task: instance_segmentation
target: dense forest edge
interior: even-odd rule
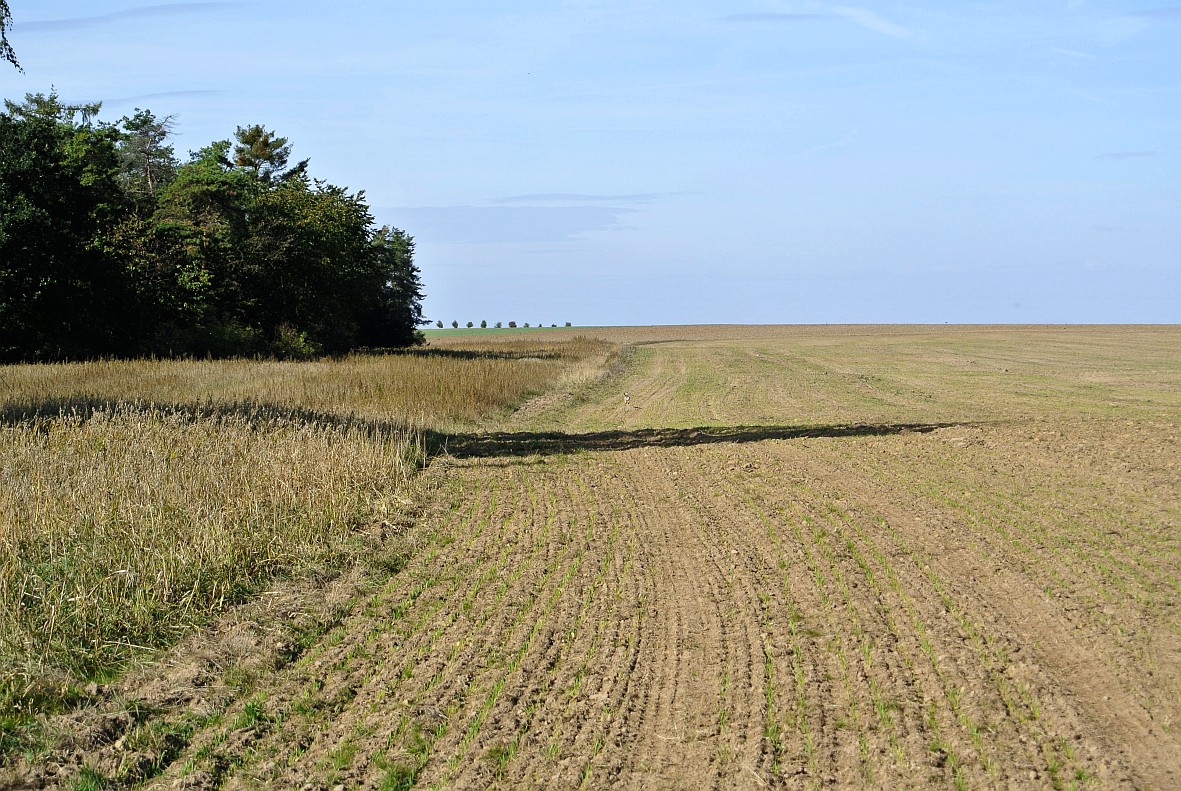
[[[51,94],[26,94],[23,102],[6,101],[0,117],[0,362],[49,361],[114,356],[219,357],[263,355],[289,359],[421,343],[422,293],[412,237],[400,229],[376,224],[362,191],[354,192],[310,176],[307,159],[291,164],[289,141],[261,125],[237,126],[233,139],[215,141],[180,160],[170,142],[174,119],[140,109],[114,123],[97,120],[102,103],[68,104]]]

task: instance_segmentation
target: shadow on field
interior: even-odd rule
[[[61,398],[0,402],[0,425],[17,426],[44,420],[66,419],[80,424],[100,416],[107,417],[119,414],[146,414],[158,419],[167,419],[181,422],[207,420],[223,420],[241,421],[256,429],[273,428],[280,425],[313,425],[339,429],[355,429],[371,436],[389,437],[415,435],[419,429],[407,423],[331,413],[305,408],[250,401],[183,403],[160,403],[143,400],[121,400],[84,396]]]
[[[675,428],[651,428],[570,434],[558,432],[497,432],[477,434],[452,434],[428,433],[428,444],[431,454],[445,453],[457,458],[469,458],[563,454],[581,451],[618,451],[646,447],[682,447],[707,444],[757,442],[771,440],[881,436],[909,433],[922,433],[965,424],[946,423],[861,424],[806,426],[754,426]]]
[[[680,447],[724,443],[746,443],[773,440],[883,436],[911,433],[925,433],[944,428],[981,424],[960,422],[875,424],[862,423],[802,426],[748,426],[677,428],[647,428],[580,433],[527,432],[450,433],[419,429],[404,423],[252,402],[208,402],[201,404],[156,404],[140,401],[121,401],[84,397],[0,403],[0,425],[14,425],[64,417],[82,423],[100,415],[143,413],[183,422],[198,420],[241,420],[257,429],[287,424],[300,424],[358,430],[372,437],[422,439],[428,457],[445,454],[458,459],[568,454],[580,451],[620,451],[646,447]]]

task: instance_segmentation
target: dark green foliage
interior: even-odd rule
[[[13,50],[7,39],[7,33],[11,23],[11,14],[8,6],[6,0],[0,0],[0,60],[6,61],[18,69],[23,71],[20,66]]]
[[[211,143],[181,165],[167,142],[172,120],[138,109],[117,126],[93,122],[101,105],[63,105],[54,93],[28,96],[23,104],[8,102],[0,118],[0,361],[66,359],[106,355],[270,355],[299,358],[357,348],[403,346],[421,342],[421,287],[413,256],[413,240],[401,230],[376,226],[363,195],[308,178],[306,160],[288,169],[289,143],[260,126],[238,127],[236,145],[227,140]]]
[[[422,343],[422,336],[417,327],[426,323],[421,307],[423,295],[417,266],[413,263],[414,239],[400,229],[384,226],[372,236],[371,253],[376,263],[375,275],[380,283],[378,298],[369,313],[367,321],[362,326],[365,344],[372,346],[407,346]]]
[[[76,105],[63,104],[54,89],[47,95],[26,93],[24,102],[18,103],[8,100],[4,102],[7,113],[18,118],[38,118],[55,121],[72,126],[77,122],[87,127],[101,109],[101,102]]]
[[[307,168],[309,161],[305,159],[289,170],[284,170],[290,155],[291,146],[286,138],[276,137],[274,131],[267,131],[261,124],[247,127],[238,127],[234,136],[238,142],[234,149],[234,165],[250,170],[257,179],[269,183],[275,180],[286,181],[306,175]]]
[[[117,131],[110,127],[71,123],[72,114],[86,108],[65,108],[53,98],[33,97],[23,105],[7,104],[9,112],[0,114],[0,360],[73,358],[117,352],[124,329],[119,325],[126,314],[115,307],[124,304],[126,284],[117,264],[108,257],[97,243],[102,231],[122,215],[124,198],[118,182]]]

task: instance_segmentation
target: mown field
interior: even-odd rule
[[[47,725],[73,735],[19,763],[12,777],[39,784],[94,788],[148,777],[158,787],[435,788],[1173,788],[1181,785],[1181,620],[1176,612],[1181,574],[1181,329],[1155,327],[718,327],[603,330],[606,339],[627,345],[605,379],[584,372],[503,417],[454,419],[424,444],[427,466],[397,490],[405,508],[366,538],[369,555],[397,557],[354,585],[336,580],[314,596],[276,593],[280,605],[237,614],[182,642],[163,662],[91,690],[87,711],[63,714]]]

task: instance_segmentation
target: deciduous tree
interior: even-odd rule
[[[0,59],[6,61],[19,70],[23,71],[7,38],[7,34],[11,24],[11,14],[6,0],[0,0]]]
[[[73,358],[119,351],[121,334],[117,328],[123,283],[117,266],[104,254],[99,240],[103,229],[119,218],[122,201],[113,128],[74,123],[70,112],[23,112],[22,106],[6,103],[10,112],[0,113],[0,358],[7,360]]]
[[[250,262],[245,261],[243,251],[249,232],[248,216],[254,191],[249,174],[234,167],[227,157],[231,143],[223,139],[192,153],[190,161],[179,167],[175,178],[158,192],[149,245],[171,253],[156,261],[161,292],[176,295],[178,311],[171,312],[161,329],[163,346],[157,353],[212,354],[218,356],[252,354],[263,351],[261,337],[252,319],[253,299],[243,285],[250,282]]]

